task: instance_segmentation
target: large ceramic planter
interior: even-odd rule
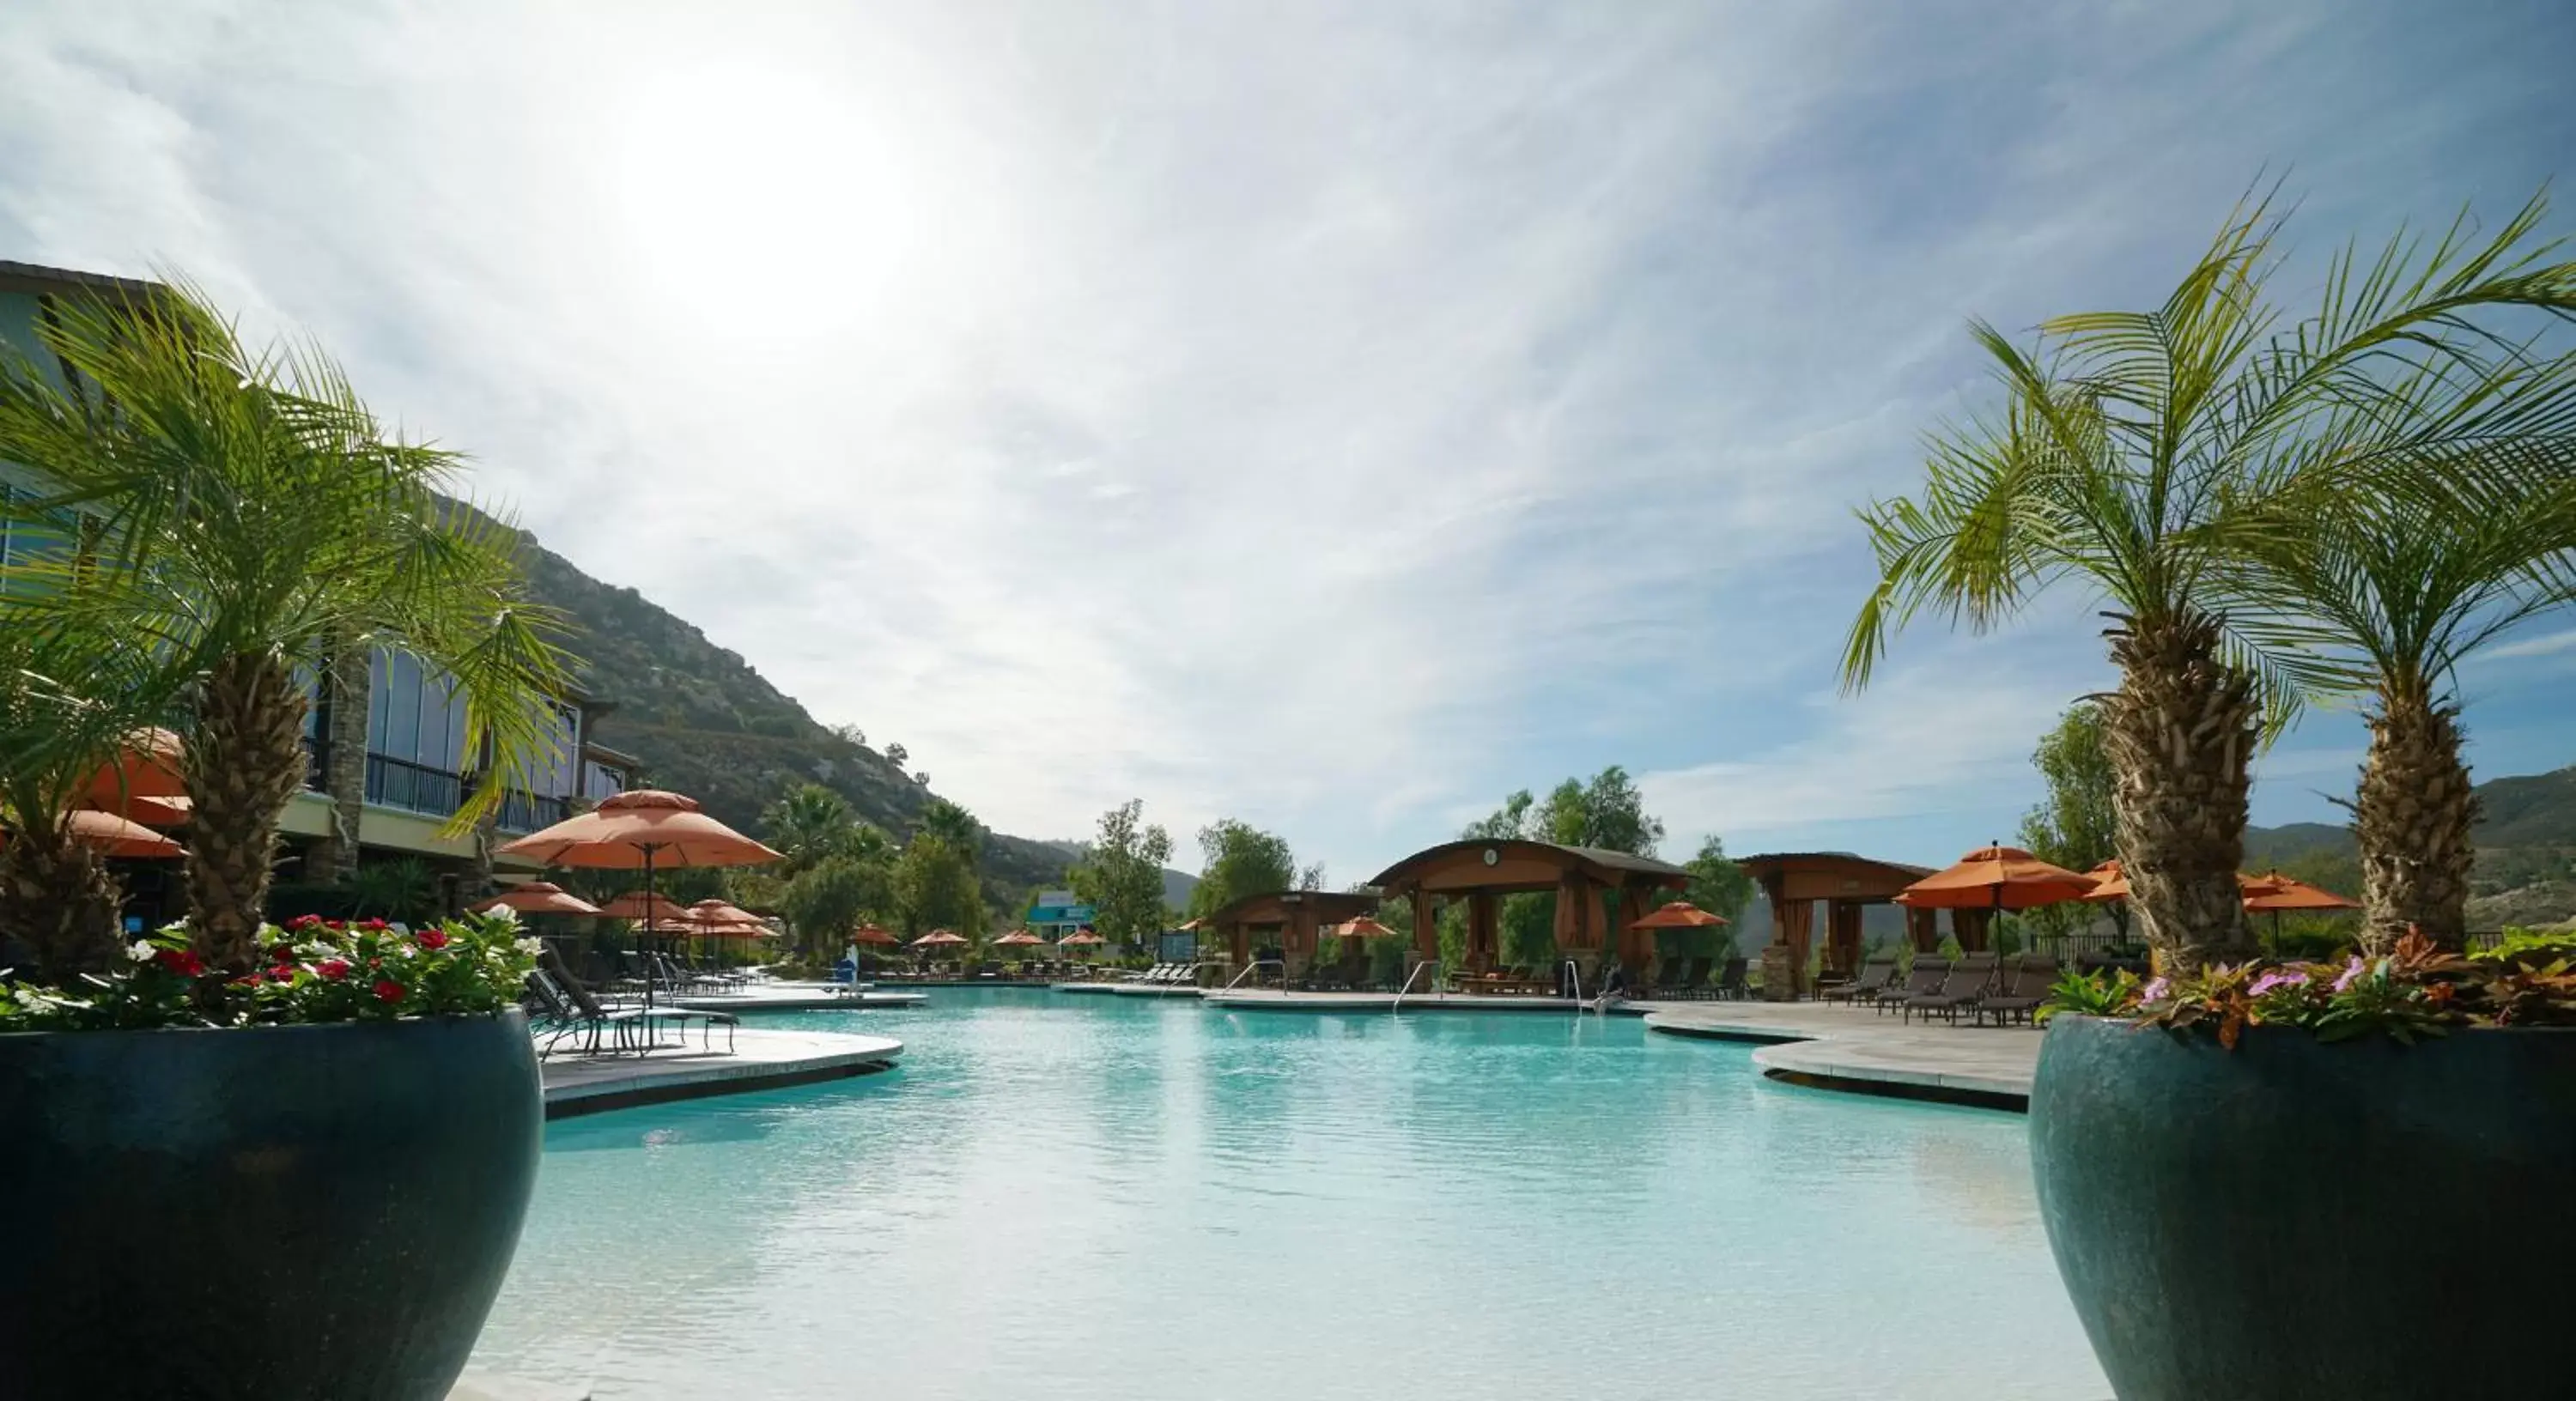
[[[10,1219],[0,1261],[0,1392],[13,1398],[260,1398],[265,1401],[443,1398],[467,1359],[513,1254],[540,1155],[543,1105],[525,1019],[516,1011],[495,1016],[336,1026],[0,1036],[0,1192]]]
[[[2231,1053],[2205,1034],[2181,1035],[2068,1016],[2051,1023],[2032,1090],[2030,1127],[2040,1209],[2073,1303],[2120,1401],[2373,1401],[2570,1395],[2576,1380],[2553,1328],[2576,1301],[2576,1210],[2576,1031],[2463,1031],[2408,1047],[2380,1037],[2327,1045],[2298,1030],[2254,1028]]]

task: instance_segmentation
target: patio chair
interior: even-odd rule
[[[1660,967],[1652,976],[1650,992],[1660,995],[1670,995],[1684,985],[1689,959],[1684,955],[1674,955],[1664,959]]]
[[[1894,956],[1881,955],[1868,958],[1852,981],[1819,991],[1819,999],[1830,1002],[1851,1002],[1874,998],[1893,983],[1898,968]]]
[[[1698,999],[1713,995],[1714,990],[1707,985],[1715,961],[1708,956],[1690,957],[1681,975],[1668,987],[1658,987],[1658,996],[1681,999]]]
[[[1727,959],[1720,974],[1720,981],[1710,993],[1715,999],[1738,1000],[1750,996],[1747,981],[1749,961],[1741,956]]]
[[[1954,1025],[1960,1012],[1970,1007],[1991,988],[1997,972],[1997,956],[1991,953],[1971,953],[1964,956],[1954,964],[1937,992],[1909,997],[1902,1004],[1903,1018],[1908,1021],[1918,1012],[1928,1017],[1938,1014]]]
[[[2047,1001],[2059,976],[2059,965],[2054,958],[2036,955],[2024,957],[1996,993],[1978,1000],[1973,1009],[1974,1022],[1981,1025],[1987,1015],[1992,1014],[1999,1026],[2009,1025],[2015,1017],[2029,1021],[2037,1009]]]
[[[1915,957],[1908,979],[1901,985],[1893,986],[1877,995],[1873,1000],[1875,1008],[1882,1013],[1891,1008],[1901,1007],[1909,998],[1937,994],[1950,970],[1950,961],[1942,957],[1926,954]]]

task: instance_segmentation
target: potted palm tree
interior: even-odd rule
[[[473,824],[549,743],[544,707],[565,678],[546,616],[522,600],[511,532],[441,496],[457,459],[386,436],[331,361],[314,351],[252,350],[193,288],[60,301],[41,332],[54,364],[0,358],[0,455],[37,469],[48,491],[11,507],[33,522],[75,521],[0,577],[0,634],[17,638],[4,743],[14,773],[79,774],[134,725],[165,721],[182,735],[189,822],[184,923],[129,943],[96,919],[70,922],[46,971],[78,977],[0,985],[0,1194],[37,1202],[0,1267],[0,1392],[29,1396],[443,1397],[455,1378],[505,1273],[534,1176],[542,1112],[533,1055],[515,998],[532,956],[508,922],[462,921],[437,929],[262,919],[280,817],[304,776],[308,682],[345,648],[400,648],[447,672],[465,698],[471,742],[489,755],[485,782],[456,823]],[[40,829],[66,792],[58,779],[7,785],[10,822]],[[126,1312],[148,1298],[157,1317],[150,1346],[137,1348]]]
[[[1889,630],[1928,607],[1986,628],[2058,580],[2087,584],[2110,601],[2119,690],[2100,699],[2131,901],[2162,976],[2145,987],[2075,983],[2050,1024],[2031,1098],[2032,1151],[2044,1222],[2077,1311],[2122,1401],[2544,1394],[2560,1383],[2499,1298],[2561,1298],[2554,1261],[2576,1245],[2576,1224],[2532,1220],[2526,1205],[2576,1175],[2576,1038],[2546,1026],[2576,1018],[2576,983],[2549,959],[2501,979],[2417,936],[2342,969],[2256,965],[2236,890],[2252,751],[2311,698],[2360,688],[2376,695],[2378,741],[2361,797],[2362,826],[2384,869],[2425,878],[2381,880],[2382,929],[2421,916],[2466,847],[2465,778],[2437,687],[2466,648],[2549,601],[2568,560],[2562,487],[2576,456],[2569,386],[2576,364],[2517,319],[2576,313],[2576,267],[2535,236],[2545,209],[2538,199],[2495,231],[2342,251],[2313,314],[2287,323],[2266,299],[2279,220],[2252,201],[2160,308],[2054,318],[2029,351],[1980,325],[2005,401],[1999,415],[1937,436],[1924,492],[1867,513],[1883,574],[1853,629],[1845,680],[1863,684]],[[2445,1216],[2438,1231],[2408,1229],[2430,1200]]]

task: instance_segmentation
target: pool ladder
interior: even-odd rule
[[[1424,960],[1414,966],[1397,994],[1391,1007],[1391,1012],[1400,1012],[1403,998],[1411,992],[1415,982],[1426,968],[1437,970],[1439,965],[1433,960]],[[1435,970],[1433,978],[1436,987],[1439,976]]]

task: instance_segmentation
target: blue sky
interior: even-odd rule
[[[2474,207],[2501,218],[2576,149],[2576,16],[2562,4],[1081,4],[253,4],[19,0],[0,20],[0,256],[120,272],[186,268],[257,326],[308,331],[341,355],[382,412],[477,458],[476,484],[564,554],[695,621],[827,720],[858,722],[1003,831],[1069,836],[1130,795],[1181,836],[1218,814],[1275,827],[1344,883],[1458,827],[1513,789],[1625,763],[1684,848],[1714,830],[1736,851],[1833,846],[1931,863],[2010,830],[2036,794],[2029,745],[2067,700],[2108,683],[2090,600],[2068,593],[1997,636],[1906,635],[1869,695],[1837,697],[1833,667],[1868,567],[1852,508],[1918,478],[1917,435],[1985,397],[1962,327],[2157,298],[2265,170],[2303,201],[2282,290],[2296,305],[2333,243]],[[2576,616],[2537,622],[2461,678],[2482,775],[2575,763]],[[2363,744],[2351,716],[2321,715],[2263,761],[2256,820],[2329,820]]]

